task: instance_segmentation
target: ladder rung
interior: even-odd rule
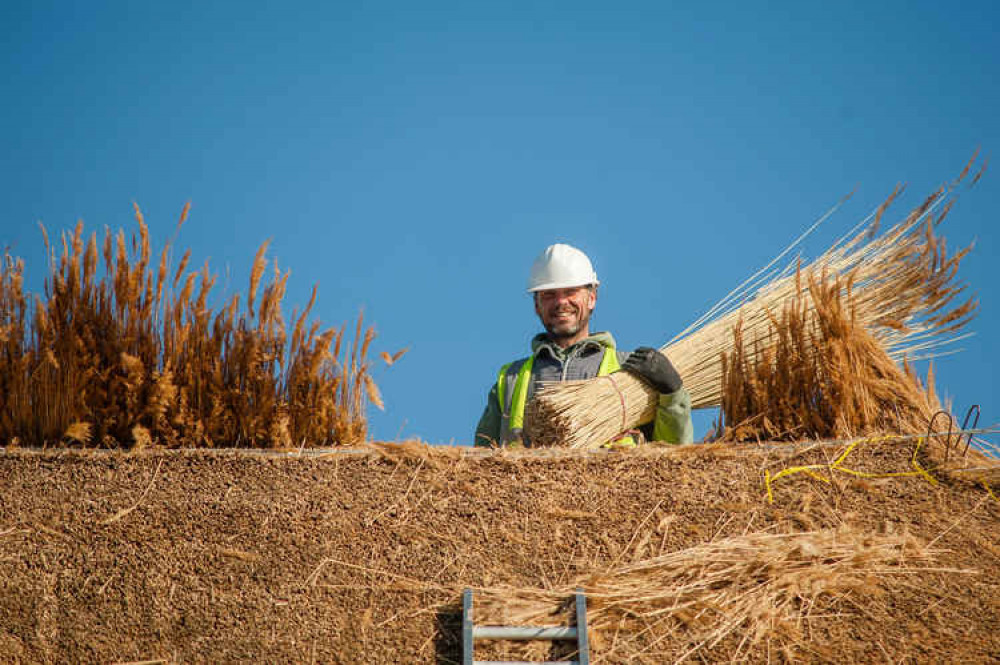
[[[577,640],[578,631],[576,627],[558,626],[547,627],[531,626],[473,626],[473,640]]]
[[[579,661],[574,660],[568,661],[481,661],[477,660],[473,661],[473,665],[579,665]]]
[[[462,665],[590,665],[587,623],[586,598],[582,589],[578,588],[574,595],[576,626],[475,626],[473,619],[473,590],[467,587],[462,594]],[[474,659],[474,650],[475,640],[574,640],[577,644],[577,660],[561,661],[546,661],[542,663],[535,661],[483,661]]]

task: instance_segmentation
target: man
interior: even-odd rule
[[[652,387],[660,394],[655,421],[641,429],[647,439],[677,443],[693,442],[693,428],[690,415],[690,398],[679,375],[666,356],[649,347],[641,347],[631,354],[616,350],[613,337],[607,332],[590,333],[590,318],[596,304],[599,281],[589,259],[582,251],[565,244],[550,245],[535,261],[530,272],[528,291],[533,294],[535,312],[546,330],[532,339],[532,355],[504,366],[488,396],[486,407],[477,427],[474,444],[478,446],[503,446],[518,442],[530,446],[523,433],[524,408],[542,382],[586,379],[608,374],[619,369],[632,373]],[[634,441],[629,437],[620,442],[627,446]]]

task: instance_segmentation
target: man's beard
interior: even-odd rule
[[[569,325],[562,324],[558,330],[555,328],[555,324],[544,322],[545,328],[550,338],[556,341],[572,338],[588,325],[591,313],[589,311],[577,318],[576,322]]]

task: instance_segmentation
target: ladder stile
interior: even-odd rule
[[[467,587],[463,592],[462,603],[463,607],[462,614],[462,621],[463,665],[474,665],[474,644],[473,633],[474,627],[472,613],[473,609],[472,590]]]
[[[577,588],[575,596],[578,650],[577,657],[580,665],[589,665],[589,642],[587,628],[587,622],[586,597],[582,588]]]

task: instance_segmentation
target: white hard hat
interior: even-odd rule
[[[535,260],[531,268],[527,289],[530,292],[554,289],[575,287],[600,283],[588,257],[577,248],[564,244],[555,244],[546,248]]]

